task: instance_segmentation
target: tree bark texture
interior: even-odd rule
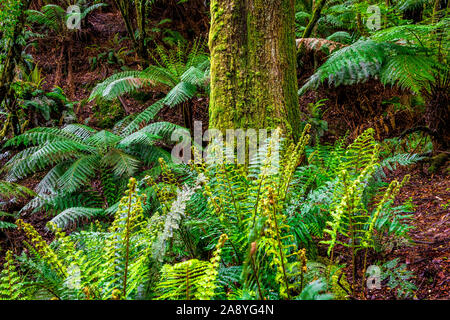
[[[222,130],[237,128],[268,129],[279,127],[283,128],[286,134],[296,137],[299,133],[300,122],[297,90],[295,28],[294,19],[294,0],[211,0],[212,21],[209,38],[211,59],[210,127]]]

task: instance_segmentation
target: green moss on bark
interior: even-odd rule
[[[210,126],[222,130],[230,128],[252,128],[256,129],[265,128],[270,129],[280,126],[295,136],[298,132],[300,124],[297,91],[295,35],[294,30],[294,0],[211,0],[211,12],[212,20],[209,42],[211,53],[211,77]]]

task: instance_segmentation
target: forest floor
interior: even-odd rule
[[[413,229],[408,232],[415,245],[394,247],[387,255],[382,257],[385,261],[400,257],[400,263],[406,263],[408,269],[414,273],[413,281],[417,288],[414,299],[450,299],[450,206],[450,182],[448,174],[428,175],[419,165],[408,168],[402,168],[388,174],[387,182],[393,179],[402,179],[405,174],[410,174],[411,178],[398,197],[397,202],[401,203],[411,198],[415,208],[412,221]],[[89,18],[90,35],[89,44],[82,42],[75,42],[72,49],[73,69],[72,84],[66,81],[67,77],[63,75],[59,84],[73,102],[88,98],[92,85],[118,71],[117,66],[112,66],[105,63],[95,70],[90,69],[89,60],[90,52],[88,47],[95,44],[101,47],[110,47],[115,50],[128,45],[127,40],[119,44],[113,42],[114,35],[126,36],[126,31],[117,12],[101,12],[92,14]],[[40,48],[32,52],[45,78],[44,89],[51,90],[55,84],[56,70],[55,63],[61,53],[53,43],[40,42]],[[2,264],[6,250],[11,249],[18,255],[23,248],[23,234],[13,230],[6,232],[6,237],[0,235],[0,264]],[[35,226],[47,241],[53,237],[44,227],[49,217],[42,213],[20,217]],[[193,101],[194,119],[208,123],[207,98],[201,98]],[[91,102],[76,109],[79,122],[92,124],[94,113]],[[394,299],[396,295],[384,285],[382,289],[367,293],[366,299]],[[181,124],[181,118],[175,110],[166,109],[161,112],[160,120]],[[41,173],[22,181],[23,185],[33,188],[45,173]],[[146,107],[130,99],[125,99],[130,112],[137,112]],[[133,56],[126,63],[130,68],[137,63]],[[335,119],[337,125],[341,124],[341,119]],[[331,115],[328,120],[333,128]],[[5,160],[0,160],[0,167],[4,164]],[[344,261],[349,258],[343,253]],[[372,262],[376,262],[378,257],[374,257]]]
[[[413,228],[408,232],[413,244],[396,247],[384,257],[386,261],[399,257],[401,263],[406,263],[407,269],[413,272],[414,276],[413,282],[417,288],[414,295],[414,299],[450,299],[450,209],[449,205],[450,197],[450,181],[448,175],[441,174],[437,175],[429,175],[424,173],[420,167],[414,168],[400,168],[387,177],[389,182],[394,178],[401,181],[406,174],[411,174],[411,179],[403,188],[396,201],[399,205],[411,198],[415,208],[411,222]],[[391,291],[383,285],[384,288],[367,295],[367,299],[379,299],[394,298]]]

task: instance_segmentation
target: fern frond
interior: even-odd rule
[[[164,106],[164,102],[163,99],[158,101],[136,116],[121,132],[125,135],[129,135],[134,132],[138,130],[141,125],[146,124],[150,121],[155,119],[154,118]]]
[[[137,181],[132,177],[129,182],[126,194],[122,199],[117,210],[114,221],[109,230],[110,235],[106,243],[104,260],[102,270],[103,275],[99,274],[100,280],[101,294],[103,298],[123,299],[127,299],[129,295],[136,291],[139,285],[144,282],[147,275],[150,243],[142,242],[140,240],[145,230],[141,228],[143,220],[142,198],[137,192]]]
[[[134,175],[137,171],[141,164],[140,160],[118,149],[111,149],[107,155],[102,159],[104,164],[112,168],[112,172],[116,175],[120,177],[130,177]]]
[[[93,90],[89,98],[90,102],[91,101],[97,98],[102,98],[107,100],[111,100],[120,96],[126,93],[129,93],[141,88],[147,84],[151,84],[150,80],[146,78],[146,74],[145,71],[126,71],[124,72],[118,73],[112,76],[103,82],[98,84]]]
[[[434,71],[435,61],[428,57],[424,56],[402,55],[397,55],[390,58],[380,71],[380,80],[385,84],[397,85],[400,88],[406,90],[410,90],[414,93],[418,94],[424,89],[428,91],[430,90],[430,86],[435,80],[435,75]]]
[[[58,182],[60,178],[71,165],[72,164],[71,160],[66,162],[62,162],[51,169],[48,172],[41,180],[35,188],[36,192],[39,194],[55,194],[58,190]]]
[[[158,136],[162,138],[164,141],[170,142],[171,140],[172,133],[176,130],[186,130],[182,127],[168,122],[157,122],[149,125],[141,129],[140,132],[149,134],[154,136]]]
[[[160,293],[158,299],[163,300],[168,300],[181,299],[190,300],[194,299],[197,293],[203,289],[198,285],[209,269],[209,262],[194,259],[176,264],[173,266],[165,264],[161,270],[161,281],[157,284],[157,289]]]
[[[13,183],[0,180],[0,197],[3,198],[7,199],[11,198],[20,197],[35,196],[36,194],[31,190],[25,187],[18,184]]]
[[[98,218],[104,216],[105,212],[103,209],[94,208],[78,207],[74,207],[65,210],[58,214],[57,216],[50,220],[50,222],[58,227],[58,228],[65,229],[71,225],[75,224],[82,219],[86,219],[90,220],[94,218]]]
[[[40,24],[46,26],[46,27],[57,31],[61,30],[65,21],[66,14],[65,10],[61,7],[55,4],[49,4],[42,7],[41,11],[29,10],[28,13],[28,21],[34,23]]]
[[[170,91],[164,99],[164,103],[169,106],[172,107],[180,104],[189,100],[194,97],[197,91],[197,87],[194,85],[188,82],[180,82],[172,89]]]
[[[89,155],[87,156],[81,157],[74,161],[71,165],[59,178],[57,184],[60,189],[64,192],[72,193],[76,191],[83,186],[88,184],[93,177],[95,177],[96,170],[101,159],[99,155]]]
[[[5,258],[5,263],[4,263],[2,272],[0,274],[0,300],[18,300],[23,298],[24,288],[24,284],[20,276],[15,267],[14,262],[13,256],[11,251],[7,251]]]

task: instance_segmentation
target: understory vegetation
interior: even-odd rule
[[[449,1],[435,0],[363,1],[352,0],[280,1],[292,4],[292,28],[283,28],[282,41],[270,42],[278,31],[266,38],[249,12],[245,37],[239,25],[227,25],[227,5],[239,7],[248,1],[232,0],[217,1],[121,0],[103,1],[91,0],[0,0],[0,300],[280,300],[417,299],[422,285],[402,257],[391,254],[400,248],[414,248],[415,211],[414,197],[401,196],[415,174],[448,176],[449,134]],[[245,162],[235,144],[238,138],[223,141],[203,132],[214,124],[233,121],[232,129],[270,129],[271,135],[261,136],[253,153],[244,147]],[[275,47],[285,40],[296,37],[294,58],[270,63],[283,66],[295,61],[295,77],[282,70],[266,78],[273,81],[259,87],[255,83],[265,77],[250,64],[259,62],[252,52],[286,54],[292,47]],[[257,87],[271,90],[275,82],[286,106],[262,100],[252,112],[245,97]],[[194,138],[183,152],[194,160],[179,163],[172,152],[182,137]],[[234,39],[240,39],[243,50],[217,61],[217,55],[236,49]],[[217,92],[225,92],[233,107],[219,106]],[[255,44],[250,30],[268,41],[264,47]],[[383,287],[386,296],[369,296]],[[450,199],[440,199],[445,212]],[[294,94],[296,102],[289,105],[289,94]],[[216,40],[230,41],[230,49]],[[275,114],[281,118],[258,120]],[[229,36],[216,35],[229,29]],[[253,15],[261,17],[264,7]],[[292,77],[291,87],[283,83]],[[241,55],[248,55],[244,64]]]

